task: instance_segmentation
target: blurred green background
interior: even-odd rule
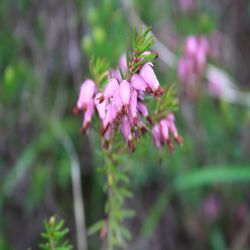
[[[223,35],[220,58],[214,64],[225,70],[238,81],[237,87],[247,92],[250,85],[249,67],[250,63],[250,5],[248,0],[196,1],[197,7],[191,11],[182,11],[179,1],[161,0],[150,1],[146,0],[105,0],[101,1],[79,0],[0,0],[0,250],[37,248],[43,228],[43,220],[55,214],[65,219],[66,225],[70,230],[70,240],[76,245],[72,187],[71,178],[72,154],[80,162],[82,186],[87,227],[105,216],[103,210],[106,197],[102,187],[104,179],[98,170],[102,168],[103,161],[98,133],[93,130],[86,136],[80,135],[81,118],[74,116],[72,112],[81,82],[88,77],[88,62],[91,57],[103,56],[114,67],[127,46],[132,28],[129,24],[129,15],[124,7],[124,2],[129,2],[138,15],[147,25],[152,26],[154,34],[179,57],[182,52],[182,47],[186,34],[209,34],[218,29]],[[130,188],[134,194],[133,198],[127,200],[126,206],[135,210],[137,216],[125,222],[133,237],[125,249],[162,250],[208,249],[217,250],[227,249],[238,250],[250,249],[250,156],[249,152],[250,140],[250,117],[249,106],[232,104],[210,97],[204,90],[195,101],[178,94],[180,106],[176,118],[179,131],[185,140],[182,147],[176,147],[172,155],[165,149],[161,154],[161,162],[150,135],[136,145],[136,152],[132,155],[122,156],[122,162],[130,171]],[[158,59],[156,67],[162,85],[166,88],[173,84],[179,93],[180,85],[175,69],[170,69]],[[88,237],[89,249],[101,249],[101,242],[97,236]]]

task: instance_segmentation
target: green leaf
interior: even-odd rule
[[[250,180],[250,166],[243,167],[241,166],[216,166],[216,168],[214,167],[208,167],[198,170],[192,172],[182,176],[177,177],[173,184],[173,188],[178,191],[182,191],[191,188],[199,187],[201,186],[222,183],[245,182],[249,182]]]
[[[102,229],[105,223],[105,220],[101,220],[97,222],[91,226],[88,230],[88,235],[92,235],[95,234]]]
[[[149,28],[146,28],[144,32],[142,34],[143,38],[144,37],[145,39],[148,34],[152,29],[152,27],[147,27]]]

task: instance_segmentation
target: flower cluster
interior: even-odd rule
[[[187,37],[186,42],[184,48],[184,56],[180,59],[178,67],[178,74],[179,78],[183,84],[185,84],[187,88],[190,87],[194,86],[200,79],[206,67],[208,52],[209,54],[209,43],[206,37],[202,36],[198,37],[194,36],[191,36]]]
[[[181,82],[183,83],[184,89],[188,94],[192,94],[193,90],[198,87],[197,83],[201,81],[203,75],[207,67],[208,56],[213,59],[218,60],[220,54],[221,42],[222,37],[219,31],[215,31],[209,39],[203,36],[194,36],[192,35],[187,37],[184,48],[184,55],[180,60],[178,66],[178,75]],[[211,72],[207,75],[208,80],[207,84],[207,88],[211,96],[217,97],[221,96],[225,90],[225,84],[223,84],[223,80],[218,74]]]
[[[78,100],[74,111],[75,113],[84,112],[83,124],[81,130],[82,134],[88,130],[95,108],[97,110],[101,123],[101,128],[100,133],[104,140],[103,144],[104,148],[108,147],[113,132],[118,128],[124,137],[131,151],[134,151],[133,139],[139,139],[141,133],[144,134],[148,131],[144,121],[152,125],[152,120],[149,114],[148,109],[144,100],[146,95],[154,96],[157,99],[164,94],[164,90],[160,85],[153,68],[153,64],[149,62],[142,63],[138,71],[134,73],[128,73],[133,71],[133,65],[139,61],[143,61],[143,57],[154,54],[148,51],[142,52],[142,57],[131,58],[131,61],[127,66],[125,54],[121,57],[118,70],[111,69],[108,79],[103,91],[99,91],[97,84],[91,79],[86,80],[82,83]],[[123,72],[126,72],[126,79]]]
[[[173,150],[173,146],[170,135],[171,134],[174,139],[177,142],[175,143],[181,144],[182,142],[182,138],[178,133],[175,123],[175,118],[173,114],[174,113],[169,113],[165,118],[161,119],[159,123],[155,124],[152,130],[152,133],[153,139],[158,149],[161,149],[164,144],[166,144],[171,152]]]

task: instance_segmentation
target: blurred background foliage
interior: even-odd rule
[[[114,68],[128,44],[132,28],[128,26],[127,14],[122,7],[122,1],[116,0],[91,1],[87,0],[46,0],[42,1],[18,0],[1,0],[0,5],[0,187],[0,249],[4,250],[37,248],[43,228],[43,220],[54,214],[64,218],[67,226],[70,230],[70,239],[73,245],[76,244],[71,176],[71,158],[60,138],[57,127],[70,138],[81,165],[81,175],[87,226],[104,217],[103,208],[106,197],[103,191],[103,176],[99,174],[103,162],[98,132],[91,131],[88,136],[81,136],[79,130],[81,118],[71,115],[81,81],[89,76],[88,65],[89,59],[103,56]],[[184,137],[183,147],[176,147],[172,155],[165,150],[159,154],[149,135],[136,146],[136,152],[132,155],[122,156],[122,162],[130,171],[130,183],[134,197],[128,200],[126,206],[135,210],[137,216],[125,222],[134,238],[127,245],[126,249],[236,249],[250,249],[249,185],[250,181],[250,118],[249,107],[233,105],[213,98],[202,92],[197,100],[190,100],[181,95],[180,86],[175,69],[169,69],[159,61],[157,69],[161,83],[166,89],[173,84],[179,94],[180,107],[177,113],[177,122],[180,134]],[[219,60],[216,64],[225,69],[238,80],[240,88],[249,89],[250,19],[248,1],[198,1],[198,8],[190,14],[181,12],[176,1],[164,0],[149,1],[131,0],[137,13],[147,25],[151,25],[157,37],[181,56],[183,42],[187,34],[210,34],[218,28],[225,36]],[[100,249],[101,243],[98,236],[88,237],[89,249]]]

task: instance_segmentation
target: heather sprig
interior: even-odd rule
[[[120,162],[120,156],[126,148],[121,142],[119,134],[123,136],[131,152],[135,152],[135,141],[140,141],[145,134],[152,129],[153,140],[160,151],[165,143],[172,152],[173,147],[172,138],[179,144],[183,142],[178,133],[173,112],[176,106],[176,100],[173,96],[173,91],[171,87],[167,91],[161,86],[154,70],[154,62],[157,57],[157,53],[149,50],[154,41],[154,38],[151,32],[151,27],[138,33],[135,29],[133,32],[132,43],[127,52],[120,57],[118,68],[109,68],[108,64],[102,59],[91,61],[90,68],[91,78],[84,81],[81,86],[78,100],[74,109],[75,113],[79,113],[83,112],[84,116],[81,131],[83,133],[87,132],[90,128],[91,121],[95,110],[96,110],[100,120],[100,136],[102,140],[104,161],[103,171],[106,179],[106,184],[103,190],[107,193],[108,197],[105,207],[107,218],[100,221],[93,225],[89,230],[89,235],[99,231],[101,239],[107,238],[107,249],[112,250],[114,246],[123,246],[126,240],[131,237],[129,232],[123,224],[125,219],[133,215],[133,211],[124,208],[124,201],[132,195],[129,189],[129,182],[128,173],[125,168]],[[153,112],[149,107],[149,103],[154,105]]]
[[[56,217],[52,216],[48,222],[47,220],[44,222],[45,230],[46,231],[41,234],[42,237],[45,241],[46,242],[39,245],[40,249],[45,250],[70,250],[73,248],[65,238],[69,231],[67,228],[64,228],[64,220],[62,220],[58,222],[56,221]]]

